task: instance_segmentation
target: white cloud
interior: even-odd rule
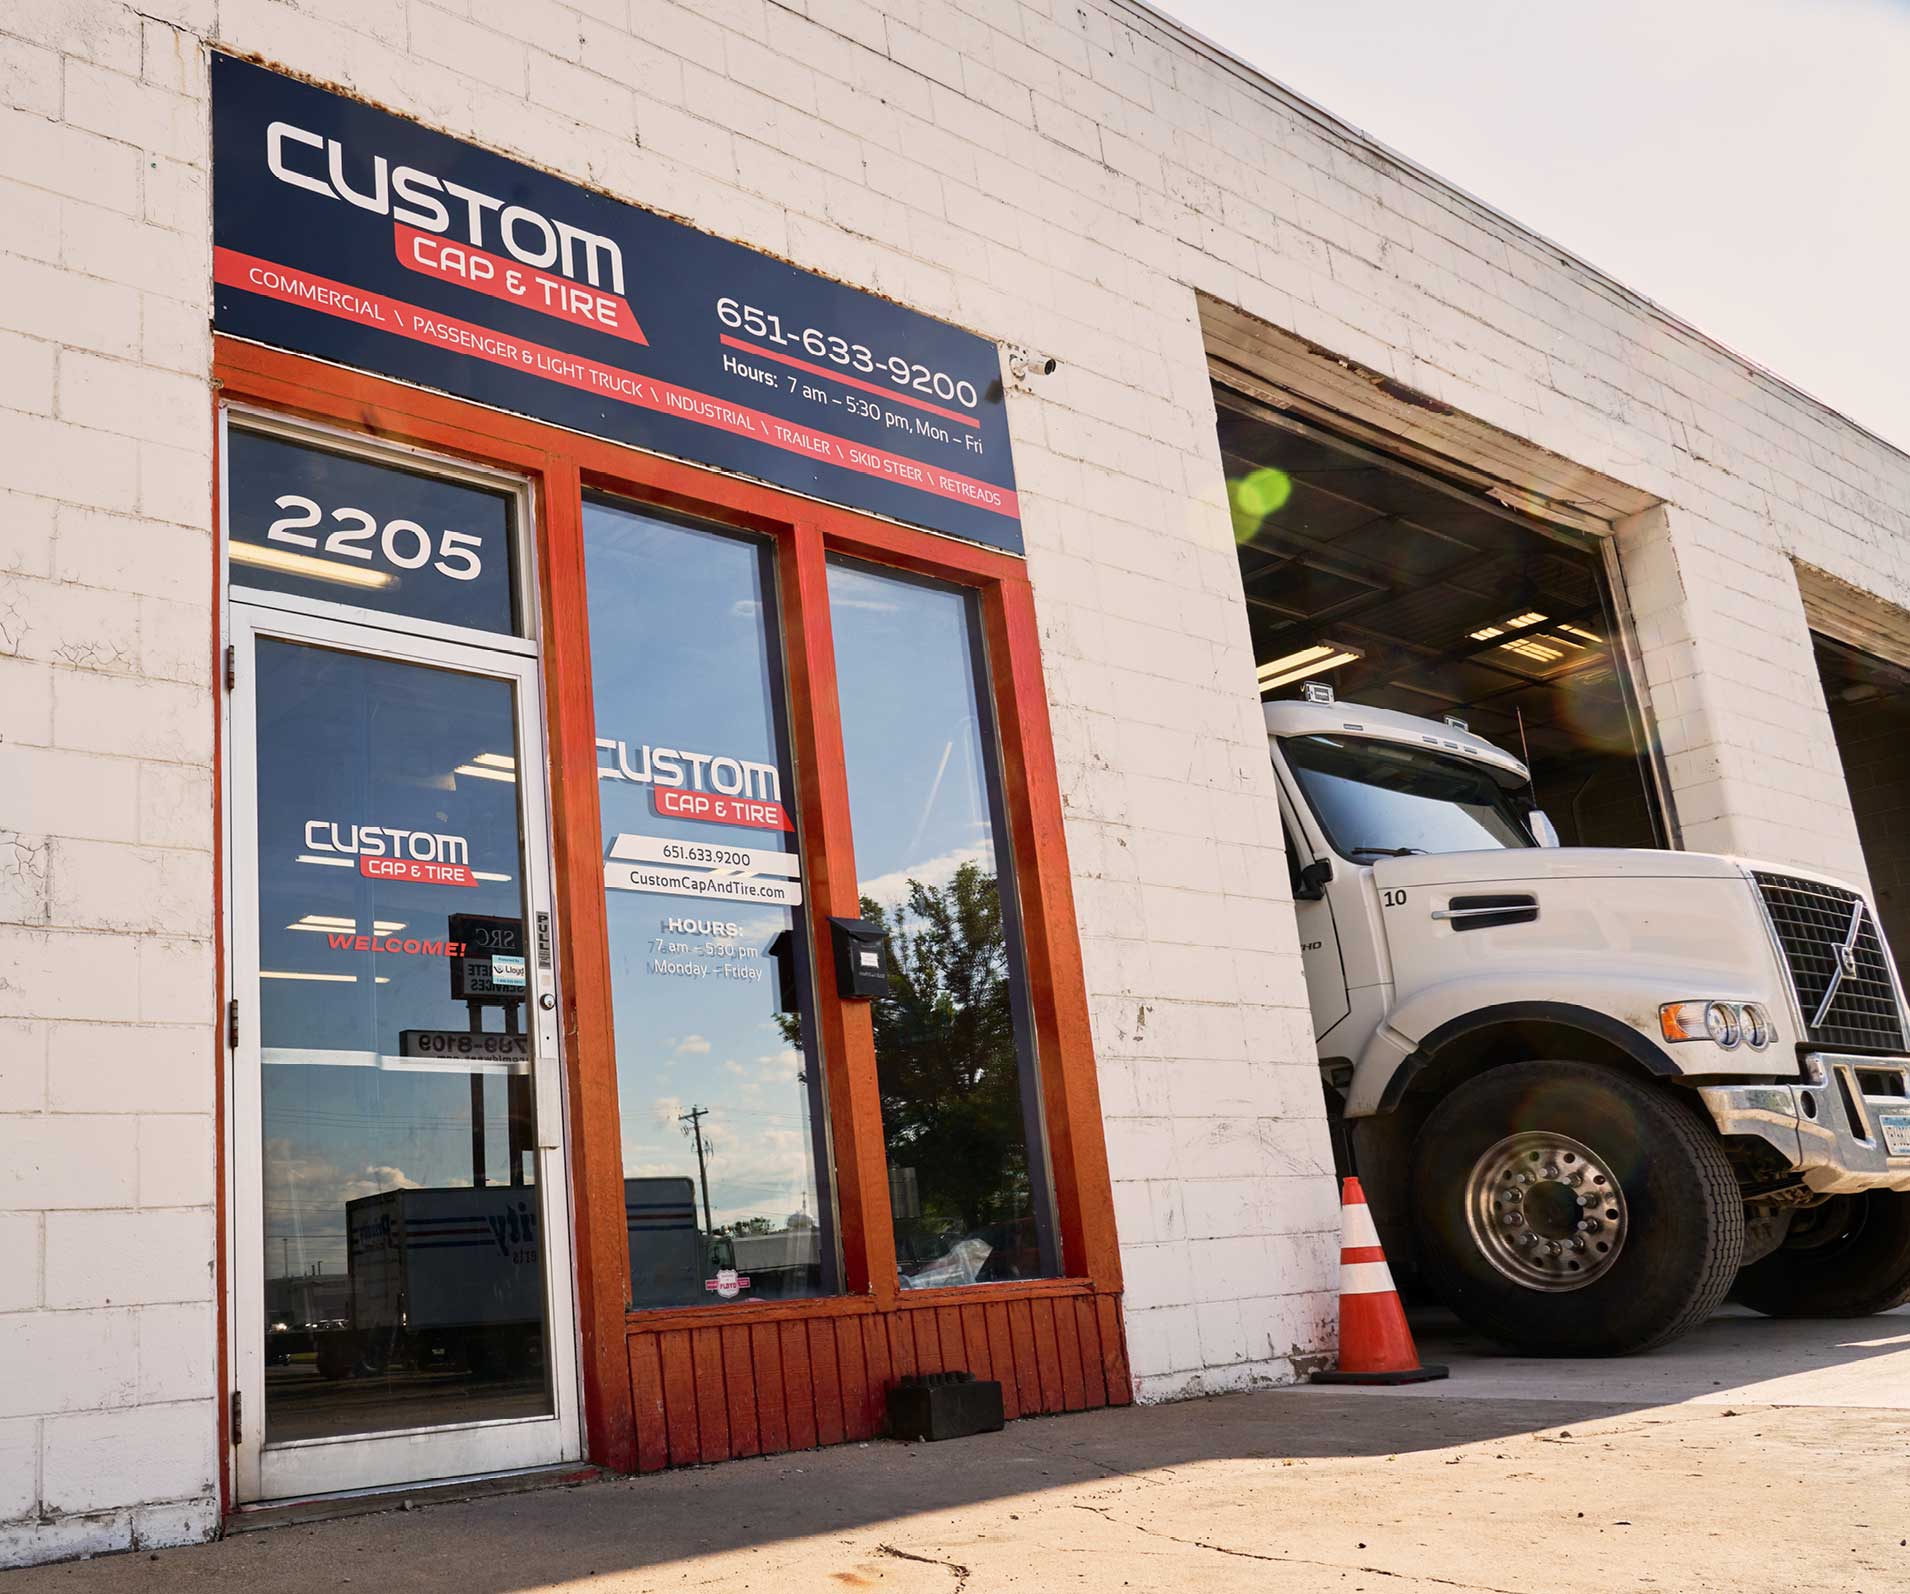
[[[900,907],[908,902],[910,881],[917,881],[926,887],[945,887],[963,864],[972,862],[992,867],[994,853],[991,845],[974,845],[952,850],[905,869],[883,875],[862,884],[860,894],[888,907]]]
[[[693,1034],[685,1037],[677,1043],[674,1049],[677,1056],[706,1055],[712,1050],[711,1042],[701,1035]]]

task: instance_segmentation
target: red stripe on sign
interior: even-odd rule
[[[1343,1247],[1341,1257],[1342,1265],[1385,1261],[1383,1247],[1378,1245],[1357,1247]]]
[[[970,427],[980,427],[979,418],[962,412],[950,410],[896,389],[871,383],[841,372],[723,334],[719,341],[724,345],[917,408]]]
[[[500,301],[523,306],[571,324],[606,333],[639,344],[648,345],[633,312],[624,297],[587,287],[470,245],[456,243],[394,221],[394,244],[398,262],[410,271],[458,285]]]
[[[661,814],[716,823],[738,825],[771,830],[793,831],[795,827],[779,802],[726,796],[668,788],[654,788],[655,810]]]
[[[1017,493],[956,473],[783,420],[737,404],[523,340],[384,296],[221,247],[215,249],[215,282],[517,370],[583,391],[749,438],[770,446],[1013,518],[1019,517]]]

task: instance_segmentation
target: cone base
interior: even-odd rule
[[[1310,1375],[1310,1381],[1317,1384],[1378,1385],[1397,1385],[1439,1380],[1449,1376],[1449,1367],[1439,1364],[1426,1364],[1418,1367],[1396,1371],[1352,1372],[1342,1371],[1316,1371]]]

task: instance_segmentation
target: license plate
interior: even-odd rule
[[[1900,1155],[1910,1154],[1910,1114],[1879,1114],[1878,1120],[1887,1154]]]

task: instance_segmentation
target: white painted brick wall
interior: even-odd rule
[[[1788,555],[1910,605],[1910,474],[1903,457],[1488,213],[1120,0],[302,0],[39,0],[0,14],[0,759],[0,1523],[0,1561],[203,1533],[213,1522],[211,860],[205,43],[222,42],[1061,361],[1057,374],[1011,400],[1125,1257],[1132,1361],[1146,1399],[1280,1378],[1332,1341],[1333,1192],[1192,290],[1196,288],[1663,501],[1618,534],[1688,843],[1862,872]]]

